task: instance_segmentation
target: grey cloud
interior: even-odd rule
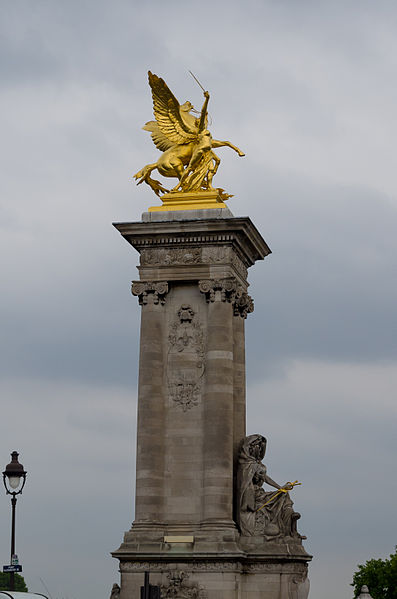
[[[393,205],[382,195],[370,190],[338,187],[328,189],[295,179],[288,184],[279,181],[276,190],[271,175],[267,179],[261,174],[267,188],[266,209],[258,224],[273,251],[263,264],[257,264],[250,277],[257,312],[247,326],[257,376],[268,361],[272,364],[278,357],[309,356],[330,359],[338,357],[354,361],[377,360],[395,360],[396,346],[393,332],[396,326],[395,307],[397,288],[393,275],[396,249],[395,233],[397,213]],[[267,236],[267,230],[272,236],[271,240]]]
[[[152,117],[147,68],[164,77],[178,98],[200,106],[202,93],[186,71],[191,68],[211,91],[212,130],[217,137],[228,138],[248,152],[242,160],[225,148],[216,183],[236,195],[229,204],[235,215],[249,214],[274,252],[251,270],[249,277],[256,308],[247,320],[248,427],[269,436],[269,469],[276,479],[297,475],[305,481],[294,497],[315,559],[311,568],[313,596],[350,598],[349,577],[358,562],[394,550],[390,519],[394,511],[395,487],[382,494],[383,510],[373,510],[373,493],[393,481],[394,411],[383,399],[393,394],[383,381],[391,379],[397,351],[392,333],[396,326],[394,114],[395,110],[394,51],[396,7],[393,3],[291,2],[204,3],[181,10],[160,2],[138,3],[46,2],[17,2],[2,8],[2,122],[1,179],[2,333],[1,337],[2,411],[7,416],[18,411],[18,426],[3,428],[1,445],[4,464],[11,450],[18,449],[29,472],[29,484],[18,506],[18,544],[31,590],[43,591],[38,576],[44,577],[55,597],[107,597],[118,570],[106,552],[116,548],[133,517],[134,420],[140,309],[129,291],[130,280],[137,278],[137,255],[111,227],[111,221],[139,220],[141,212],[158,201],[148,189],[132,185],[131,174],[156,157],[157,152],[141,125]],[[0,539],[9,539],[7,517],[0,521]],[[306,365],[294,379],[296,360]]]

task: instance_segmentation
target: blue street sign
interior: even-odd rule
[[[3,568],[3,573],[10,572],[21,572],[22,570],[22,565],[4,565]]]

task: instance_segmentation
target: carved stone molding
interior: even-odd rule
[[[262,259],[270,253],[270,249],[256,228],[247,216],[238,218],[185,220],[181,222],[172,221],[162,222],[116,223],[115,226],[125,239],[140,252],[146,249],[157,249],[163,248],[167,249],[193,247],[210,247],[219,246],[223,247],[228,246],[234,250],[242,260],[246,267],[252,266],[256,260]]]
[[[274,563],[259,562],[255,563],[247,564],[244,567],[244,572],[251,573],[275,573],[300,575],[304,578],[307,574],[307,565],[303,563]]]
[[[198,572],[202,571],[209,572],[239,572],[243,569],[241,563],[237,562],[216,562],[209,561],[205,562],[200,562],[194,563],[192,566],[188,565],[192,570]]]
[[[161,598],[164,599],[172,598],[185,599],[207,599],[207,594],[203,586],[196,583],[188,583],[189,575],[183,571],[170,571],[167,576],[169,583],[166,585],[161,585]]]
[[[198,405],[201,399],[202,383],[205,367],[205,339],[203,327],[192,307],[188,304],[182,304],[177,313],[176,317],[170,326],[168,341],[169,346],[168,353],[168,390],[170,399],[185,412],[191,408]]]
[[[139,304],[144,305],[148,303],[148,299],[149,295],[152,295],[154,305],[159,303],[164,304],[165,302],[165,296],[168,292],[168,282],[164,281],[154,282],[148,282],[132,281],[131,291],[134,296],[138,296]]]
[[[160,562],[120,562],[120,572],[135,572],[156,571],[162,571],[167,569],[167,564]]]
[[[134,572],[157,571],[165,572],[177,568],[177,569],[182,568],[191,572],[241,572],[243,568],[240,562],[226,561],[199,561],[195,562],[172,564],[172,565],[166,562],[120,562],[120,568],[121,572]],[[296,572],[290,569],[289,572]]]

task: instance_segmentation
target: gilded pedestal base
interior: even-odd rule
[[[227,208],[218,189],[213,191],[181,192],[171,192],[166,194],[161,197],[163,204],[162,206],[154,206],[148,208],[149,212],[162,211],[172,211],[205,209],[218,208]]]

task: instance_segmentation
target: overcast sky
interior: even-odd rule
[[[250,215],[274,253],[251,269],[249,277],[256,310],[247,320],[248,432],[268,436],[267,464],[270,475],[279,482],[298,479],[304,483],[293,492],[296,509],[301,512],[300,531],[307,535],[306,547],[314,556],[310,569],[313,599],[352,598],[351,577],[358,563],[393,552],[396,542],[396,419],[397,181],[396,177],[397,99],[397,3],[363,0],[203,1],[199,3],[119,0],[4,0],[0,3],[1,233],[1,411],[0,460],[5,466],[16,449],[29,475],[17,508],[17,550],[30,591],[45,592],[41,578],[54,599],[107,599],[113,582],[118,581],[117,562],[110,557],[133,520],[133,495],[139,308],[128,289],[139,257],[110,224],[114,221],[133,221],[158,200],[147,186],[136,187],[130,176],[159,155],[142,125],[153,117],[147,69],[163,77],[181,103],[188,99],[200,108],[203,94],[188,73],[190,68],[210,92],[211,131],[217,139],[229,139],[247,153],[243,159],[227,148],[218,150],[223,162],[214,182],[235,195],[228,203],[234,215]],[[10,512],[9,498],[0,496],[0,565],[8,563]]]

